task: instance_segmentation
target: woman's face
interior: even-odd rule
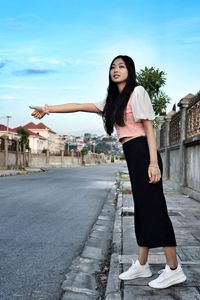
[[[118,85],[121,84],[126,84],[126,83],[128,76],[128,71],[126,66],[125,63],[122,58],[115,59],[111,66],[110,73],[111,80]]]

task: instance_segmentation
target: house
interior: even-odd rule
[[[62,137],[42,123],[36,124],[32,122],[28,123],[23,126],[19,126],[13,129],[9,128],[7,128],[7,126],[0,124],[0,137],[3,136],[8,136],[10,141],[11,140],[20,140],[20,136],[17,132],[18,129],[22,128],[26,129],[29,135],[28,140],[29,138],[29,146],[31,150],[32,153],[37,154],[35,153],[40,153],[45,150],[49,150],[51,154],[60,154],[60,150],[64,150],[64,141]]]
[[[17,139],[21,139],[20,138],[16,131],[14,130],[16,129],[12,129],[2,124],[0,124],[0,137],[3,136],[9,136],[7,137],[11,140]]]
[[[64,150],[64,142],[61,136],[59,135],[44,124],[40,122],[39,124],[36,124],[32,122],[31,122],[27,124],[22,127],[28,130],[29,130],[35,134],[44,138],[43,143],[43,150],[49,150],[51,154],[52,153],[57,154],[55,153],[60,153],[61,150]]]
[[[30,150],[31,148],[31,153],[36,154],[38,154],[42,152],[45,147],[46,140],[47,139],[42,136],[28,129],[23,126],[19,126],[14,129],[17,133],[17,130],[23,128],[28,132],[29,136],[28,135],[29,145]]]

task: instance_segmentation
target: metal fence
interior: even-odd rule
[[[172,145],[176,144],[180,142],[180,138],[181,124],[181,115],[180,111],[178,112],[172,116],[170,123],[169,130],[169,144]]]
[[[197,95],[190,99],[188,107],[186,109],[186,119],[182,120],[181,117],[181,110],[174,114],[171,118],[168,125],[169,126],[169,130],[167,130],[167,117],[166,119],[162,125],[160,131],[160,148],[164,148],[166,146],[166,141],[168,138],[168,145],[171,145],[179,144],[181,140],[181,122],[185,122],[186,138],[192,137],[196,135],[200,134],[200,94],[197,94]],[[169,135],[168,137],[166,136]]]
[[[195,135],[200,134],[200,94],[199,94],[193,98],[187,110],[186,117],[186,133],[187,137],[190,137]]]

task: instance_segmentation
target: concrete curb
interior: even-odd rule
[[[106,201],[100,214],[90,233],[88,240],[86,242],[82,252],[79,256],[74,259],[71,265],[67,274],[65,275],[66,279],[62,284],[63,294],[61,300],[91,300],[101,299],[103,293],[100,284],[103,278],[98,279],[98,275],[101,274],[103,266],[105,268],[105,263],[108,258],[113,237],[113,231],[115,218],[116,206],[116,199],[115,186],[114,184],[108,195]]]
[[[118,184],[117,205],[115,216],[115,220],[113,233],[112,248],[112,252],[108,277],[106,290],[105,297],[106,300],[122,300],[120,288],[121,282],[119,278],[119,274],[121,273],[121,266],[119,262],[119,257],[121,256],[122,250],[122,221],[121,217],[122,205],[122,199],[121,184],[119,180],[118,178],[117,184]]]
[[[26,168],[23,170],[0,170],[0,177],[14,176],[17,175],[23,175],[35,173],[41,172],[45,172],[46,170],[42,168]]]

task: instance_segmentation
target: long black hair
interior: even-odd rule
[[[134,89],[138,84],[136,80],[136,74],[134,61],[128,56],[124,55],[120,55],[116,57],[115,57],[111,63],[109,70],[109,85],[107,91],[107,96],[105,106],[103,112],[103,116],[105,128],[107,133],[110,135],[112,134],[113,130],[115,124],[122,126],[124,126],[125,125],[124,120],[124,111],[126,107],[131,94],[132,93]],[[124,62],[128,71],[128,76],[126,84],[122,92],[119,92],[117,85],[111,80],[110,72],[112,65],[115,60],[121,58]]]

